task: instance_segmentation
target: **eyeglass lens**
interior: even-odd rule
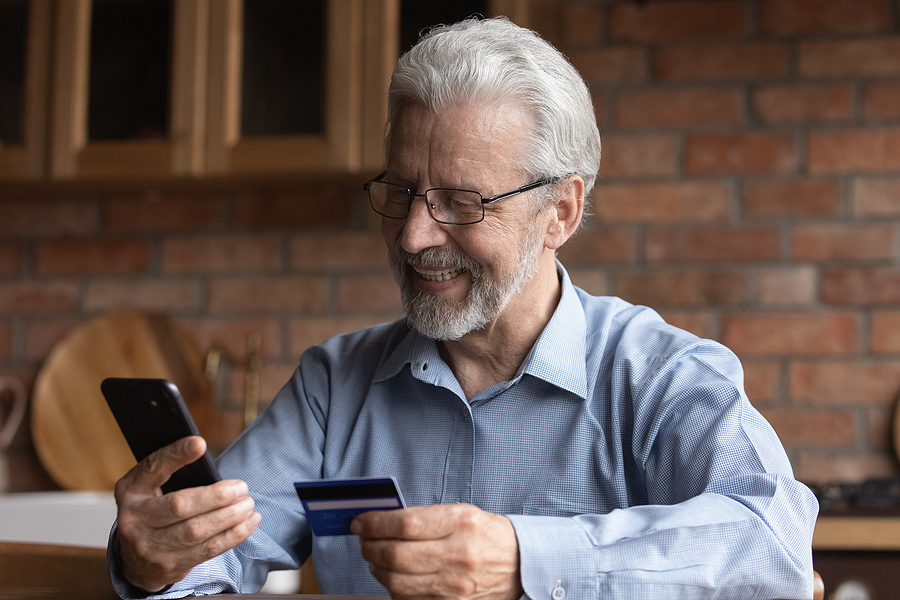
[[[431,189],[426,192],[425,202],[433,218],[439,222],[451,224],[466,224],[475,223],[483,219],[483,210],[482,197],[478,192],[450,189]],[[376,181],[369,184],[369,197],[374,209],[381,214],[393,218],[406,218],[411,202],[409,190],[399,185]]]

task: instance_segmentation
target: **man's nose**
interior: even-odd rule
[[[408,215],[405,220],[401,234],[400,243],[404,250],[413,254],[430,247],[437,247],[443,245],[446,240],[446,234],[442,225],[433,219],[427,206],[427,201],[426,197],[416,196],[410,206]]]

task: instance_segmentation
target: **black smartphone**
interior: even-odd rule
[[[174,384],[164,379],[122,378],[107,378],[101,384],[101,390],[123,434],[135,457],[139,461],[159,449],[184,437],[200,434],[179,391]],[[164,493],[191,487],[208,485],[221,479],[208,450],[200,459],[176,471],[162,487]]]

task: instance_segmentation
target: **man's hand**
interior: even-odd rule
[[[256,511],[245,482],[237,480],[221,481],[209,486],[186,489],[163,495],[160,487],[176,470],[196,460],[205,452],[206,444],[202,438],[194,436],[182,439],[148,456],[118,481],[115,488],[115,496],[118,508],[118,535],[126,580],[148,591],[157,591],[184,578],[194,566],[226,551],[250,536],[262,519]]]
[[[362,556],[369,562],[372,573],[388,590],[393,598],[487,598],[499,600],[518,599],[522,593],[519,572],[518,544],[513,526],[507,518],[483,511],[473,505],[453,504],[386,511],[372,511],[358,516],[351,525],[352,532],[360,536]]]

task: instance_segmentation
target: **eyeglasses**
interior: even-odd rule
[[[512,191],[489,198],[485,198],[477,191],[446,188],[431,188],[420,195],[402,185],[383,181],[386,171],[364,185],[363,189],[367,191],[372,208],[380,215],[395,219],[403,219],[407,217],[413,200],[422,196],[432,218],[439,223],[457,225],[464,225],[477,223],[483,220],[485,215],[484,206],[491,203],[540,187],[559,181],[559,177],[547,178],[531,183]]]

